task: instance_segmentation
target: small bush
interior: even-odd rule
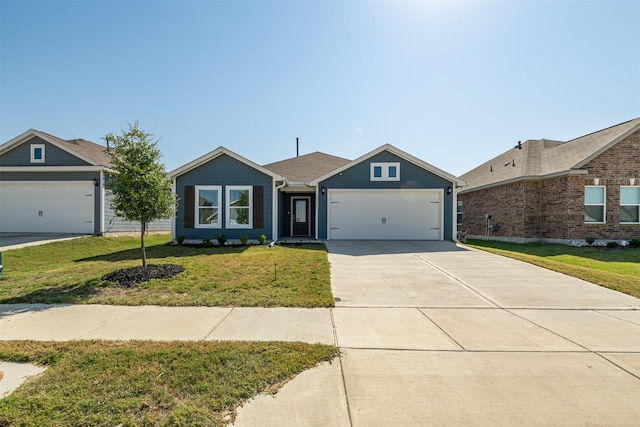
[[[219,235],[216,238],[218,242],[221,246],[224,246],[227,240],[226,236],[223,234]]]
[[[620,244],[616,241],[610,241],[605,245],[609,248],[617,248],[619,245]]]
[[[592,243],[594,243],[596,239],[593,237],[588,237],[585,239],[586,243],[590,246],[594,244]]]
[[[248,236],[241,235],[240,237],[239,235],[239,240],[240,240],[242,245],[246,245],[248,240]]]
[[[260,244],[261,245],[262,245],[266,242],[267,236],[264,234],[260,234],[262,235],[258,236],[258,240]]]
[[[205,247],[212,247],[212,243],[210,239],[208,238],[206,238],[202,240],[202,246]]]
[[[176,240],[179,245],[182,245],[185,239],[185,236],[184,235],[180,235],[176,237]]]
[[[640,248],[640,238],[634,238],[629,241],[629,247],[634,248]]]

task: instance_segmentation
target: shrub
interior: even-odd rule
[[[242,245],[246,245],[248,240],[248,236],[241,235],[240,237],[239,235],[239,240],[240,240]]]
[[[179,245],[182,245],[185,239],[185,236],[184,235],[180,235],[176,237],[176,240]]]
[[[202,246],[205,247],[211,247],[212,245],[212,243],[210,239],[208,238],[206,238],[202,240]]]
[[[634,238],[629,241],[629,247],[636,248],[640,248],[640,238]]]
[[[226,236],[223,234],[219,235],[216,238],[218,242],[221,246],[224,246],[227,240]]]
[[[590,246],[594,244],[592,243],[594,243],[596,239],[593,237],[588,237],[585,239],[586,243]]]
[[[258,240],[260,244],[261,245],[262,245],[266,242],[267,236],[264,234],[260,234],[262,235],[258,236]]]
[[[620,244],[616,241],[610,241],[605,245],[609,248],[617,248],[619,245]]]

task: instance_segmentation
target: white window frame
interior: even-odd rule
[[[222,186],[201,185],[197,185],[195,188],[195,209],[194,228],[209,228],[218,229],[222,228],[222,221],[221,217],[222,209]],[[208,207],[204,207],[199,205],[199,190],[217,190],[218,194],[217,201],[218,217],[218,221],[212,224],[208,223],[203,224],[199,223],[200,216],[199,212],[200,208],[210,208]]]
[[[30,162],[33,163],[45,163],[45,144],[31,144],[30,147]],[[39,159],[35,157],[36,148],[37,149],[41,149],[41,158]]]
[[[622,189],[625,188],[635,188],[640,194],[640,186],[621,186],[620,189],[620,208],[625,207],[637,207],[640,212],[640,199],[638,204],[622,204]],[[620,220],[621,225],[622,224],[636,224],[640,223],[640,222],[622,221],[622,217]]]
[[[253,229],[253,186],[226,186],[226,216],[225,220],[226,228],[233,229]],[[248,208],[249,222],[248,224],[239,224],[231,223],[231,210],[237,207],[230,207],[230,193],[235,190],[248,191],[248,206],[243,208]]]
[[[370,181],[400,181],[400,162],[376,162],[370,164]],[[382,177],[374,177],[374,171],[376,167],[380,167],[382,171]],[[395,167],[396,173],[395,177],[390,177],[389,171],[391,167]]]
[[[603,222],[595,221],[586,221],[586,216],[583,220],[585,224],[606,224],[606,186],[596,185],[592,185],[590,186],[585,186],[584,194],[584,198],[583,211],[588,206],[602,206],[603,213],[602,218],[603,216]],[[601,188],[603,192],[603,204],[586,204],[586,188]]]

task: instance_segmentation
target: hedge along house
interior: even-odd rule
[[[318,152],[260,166],[222,147],[171,172],[177,195],[180,200],[173,230],[174,238],[181,235],[188,239],[214,238],[221,234],[230,239],[236,239],[243,235],[254,239],[262,233],[272,240],[283,238],[337,239],[381,239],[452,240],[455,235],[455,188],[463,183],[457,178],[390,145],[385,145],[353,161]]]
[[[109,232],[131,232],[140,230],[139,224],[127,221],[115,214],[111,207],[111,192],[105,188],[108,173],[112,172],[110,159],[105,151],[105,147],[83,139],[65,140],[40,131],[31,129],[0,146],[0,233],[63,233],[100,235]],[[149,223],[149,231],[169,231],[170,220]]]
[[[520,242],[539,241],[582,244],[589,237],[604,241],[614,240],[623,242],[640,236],[640,117],[566,142],[549,140],[529,140],[516,146],[461,176],[469,184],[459,192],[459,230],[467,232],[469,237],[483,237]]]

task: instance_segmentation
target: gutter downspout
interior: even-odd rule
[[[171,219],[171,237],[172,241],[176,239],[176,224],[177,206],[175,206],[174,211],[175,212]],[[176,186],[176,179],[175,176],[172,180],[172,193],[175,199],[177,199]]]
[[[273,236],[272,240],[277,243],[279,236],[278,222],[280,213],[279,210],[279,193],[281,189],[288,185],[288,180],[284,177],[282,177],[284,182],[280,185],[276,185],[276,181],[274,179],[273,186],[273,191],[272,204],[274,211],[272,215],[272,222]]]

